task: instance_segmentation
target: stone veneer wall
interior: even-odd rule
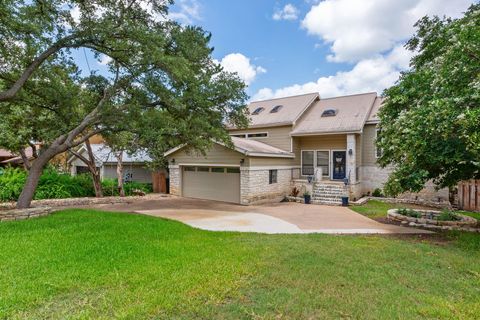
[[[291,168],[278,168],[272,167],[273,170],[278,170],[277,175],[277,183],[269,184],[269,169],[263,168],[245,167],[241,169],[240,177],[241,183],[241,203],[245,205],[256,204],[268,202],[276,202],[280,201],[291,192]]]
[[[180,196],[181,194],[181,175],[180,177],[181,172],[179,166],[174,166],[170,165],[169,168],[169,172],[170,194]]]
[[[374,189],[378,188],[382,189],[384,184],[388,179],[391,169],[384,169],[377,166],[362,166],[360,169],[360,178],[362,187],[361,192],[365,194],[368,192],[372,193]],[[408,192],[401,195],[398,198],[418,201],[416,200],[431,202],[449,202],[449,192],[448,188],[441,189],[437,191],[433,183],[431,182],[427,182],[424,189],[417,193]]]

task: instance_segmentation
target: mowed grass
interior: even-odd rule
[[[334,319],[343,318],[380,319],[409,319],[424,318],[447,319],[478,319],[480,311],[480,236],[471,234],[452,234],[452,239],[440,245],[415,238],[409,239],[374,236],[285,235],[210,232],[193,229],[180,223],[146,216],[81,210],[68,210],[38,219],[0,224],[0,319],[89,319],[93,318],[158,319]]]

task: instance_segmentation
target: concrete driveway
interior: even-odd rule
[[[220,202],[176,197],[168,197],[156,200],[136,201],[131,203],[96,205],[91,208],[116,211],[132,212],[170,219],[177,220],[194,227],[206,230],[217,231],[257,232],[270,234],[285,233],[295,234],[316,233],[341,234],[388,234],[431,233],[430,231],[385,224],[380,223],[365,217],[345,207],[314,205],[308,205],[296,203],[278,203],[255,206],[244,206]]]

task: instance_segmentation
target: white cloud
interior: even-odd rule
[[[251,64],[250,59],[242,54],[238,53],[232,53],[225,56],[222,60],[218,62],[226,71],[231,72],[236,72],[241,79],[248,85],[252,83],[255,79],[257,75],[264,73],[267,71],[265,68]]]
[[[310,34],[318,36],[329,46],[333,54],[327,57],[328,61],[341,62],[348,61],[353,62],[372,57],[376,54],[388,51],[411,36],[414,31],[414,23],[424,15],[446,15],[452,17],[458,17],[471,5],[471,0],[403,0],[399,1],[383,0],[326,0],[313,5],[302,22],[302,26]]]
[[[106,65],[110,63],[113,59],[110,57],[106,55],[104,55],[102,54],[99,62],[98,63],[102,65]]]
[[[254,95],[253,100],[261,100],[288,96],[314,92],[319,92],[322,97],[328,97],[376,91],[380,94],[384,89],[394,84],[400,75],[400,71],[405,70],[408,66],[412,53],[401,46],[397,46],[387,56],[378,55],[373,58],[363,60],[359,62],[349,71],[341,71],[332,76],[321,77],[314,81],[303,84],[297,84],[279,89],[273,90],[269,88],[264,88],[260,90]]]
[[[178,10],[169,12],[169,18],[173,20],[179,21],[181,23],[187,24],[191,24],[195,21],[201,20],[200,6],[197,0],[180,0],[178,3]]]
[[[289,3],[285,5],[282,9],[276,9],[272,17],[275,20],[296,20],[298,19],[299,11],[295,6]]]

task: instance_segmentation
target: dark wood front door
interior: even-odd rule
[[[346,176],[346,152],[344,151],[333,151],[332,158],[333,156],[333,179],[335,179],[340,180],[345,178]]]

